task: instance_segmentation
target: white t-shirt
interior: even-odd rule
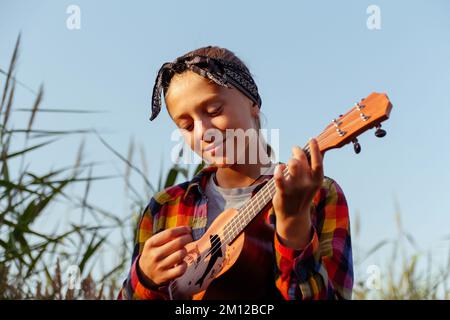
[[[253,190],[257,187],[259,183],[247,187],[229,188],[224,188],[217,185],[214,178],[216,173],[212,173],[208,181],[205,190],[208,201],[207,223],[206,228],[208,228],[217,216],[225,210],[229,208],[234,208],[239,209],[243,205],[251,198]],[[272,166],[266,170],[265,174],[273,174],[276,164],[272,164]]]

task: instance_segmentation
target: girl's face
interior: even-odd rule
[[[245,163],[249,162],[247,153],[249,138],[241,139],[242,133],[249,129],[254,129],[247,132],[256,130],[256,120],[259,110],[258,106],[238,90],[234,88],[224,88],[191,71],[187,71],[181,74],[176,74],[172,79],[166,97],[166,103],[170,116],[181,131],[187,144],[203,159],[208,163],[221,167],[229,167],[236,163],[243,163],[242,157],[245,156]],[[226,135],[228,129],[243,129],[235,132],[234,136]],[[227,145],[232,149],[227,151]],[[238,136],[241,131],[241,137]]]

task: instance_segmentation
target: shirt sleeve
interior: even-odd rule
[[[156,288],[151,288],[146,286],[141,279],[137,264],[146,240],[152,236],[153,228],[153,219],[160,207],[153,197],[150,202],[142,214],[138,224],[135,239],[134,248],[132,256],[131,267],[126,280],[125,280],[117,298],[120,300],[136,300],[149,299],[153,300],[162,299],[168,299],[168,295],[166,291],[160,290]]]
[[[286,300],[335,299],[351,299],[353,283],[353,267],[348,206],[343,191],[334,180],[327,178],[315,197],[312,209],[312,234],[310,242],[301,250],[290,248],[282,244],[276,232],[274,236],[274,245],[276,260],[276,269],[275,282],[278,289]]]

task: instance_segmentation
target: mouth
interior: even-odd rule
[[[225,140],[223,141],[222,141],[218,144],[214,144],[208,145],[205,149],[204,147],[203,152],[210,152],[214,151],[220,147],[221,147],[225,144]]]

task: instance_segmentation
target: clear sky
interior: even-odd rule
[[[149,122],[151,91],[157,71],[161,64],[195,48],[207,45],[219,45],[230,49],[247,63],[259,87],[267,128],[280,128],[280,160],[286,161],[294,144],[303,146],[309,137],[319,134],[332,118],[348,110],[354,102],[374,91],[387,93],[394,106],[390,119],[383,125],[389,134],[378,140],[371,131],[360,137],[362,152],[356,156],[351,145],[325,154],[325,173],[336,180],[345,192],[353,222],[358,212],[362,220],[357,246],[367,249],[383,239],[396,237],[397,232],[394,214],[400,209],[404,228],[412,234],[422,251],[432,250],[436,257],[444,258],[448,251],[450,228],[450,193],[447,183],[450,179],[450,154],[448,129],[450,121],[450,1],[363,1],[198,1],[0,1],[0,67],[6,70],[18,32],[22,31],[22,43],[17,78],[36,90],[43,81],[45,88],[43,108],[103,110],[107,113],[91,115],[38,114],[36,128],[66,129],[96,127],[114,148],[126,155],[131,136],[146,149],[150,180],[155,182],[160,170],[161,158],[165,159],[165,170],[169,165],[170,151],[174,144],[169,138],[174,127],[165,109],[155,122]],[[36,170],[73,162],[80,139],[79,135],[57,144],[32,160],[31,166]],[[123,184],[101,183],[92,192],[90,200],[123,216],[128,214],[122,202]],[[113,160],[112,155],[93,137],[89,137],[88,160]],[[70,30],[66,27],[67,7],[74,4],[81,8],[81,30]],[[381,16],[381,30],[369,30],[366,23],[370,15],[366,11],[369,5],[378,5]],[[16,107],[30,107],[34,96],[25,89],[18,87]],[[123,171],[124,167],[116,161],[105,172]],[[24,113],[16,113],[12,121],[18,126],[23,122]],[[367,263],[380,263],[382,257],[373,256]]]

